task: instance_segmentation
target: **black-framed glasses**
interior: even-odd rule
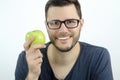
[[[48,21],[46,22],[49,29],[56,30],[56,29],[60,29],[61,28],[61,24],[64,23],[64,24],[68,29],[72,29],[78,27],[78,25],[80,21],[79,19],[67,19],[63,21],[58,20],[54,20]]]

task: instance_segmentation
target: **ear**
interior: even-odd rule
[[[46,26],[48,26],[46,21],[44,21],[46,28],[47,29],[49,28]]]
[[[84,19],[81,19],[80,22],[80,26],[83,27],[84,21]]]

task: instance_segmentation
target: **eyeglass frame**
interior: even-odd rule
[[[80,19],[67,19],[63,21],[59,20],[56,20],[46,21],[46,23],[49,29],[53,30],[57,30],[61,28],[62,23],[64,23],[65,27],[69,29],[72,29],[78,27],[78,25],[80,21]],[[51,28],[50,29],[49,24],[51,21],[59,21],[60,23],[59,27],[57,28]],[[77,21],[77,25],[73,27],[69,27],[66,25],[66,21],[70,21],[68,20],[76,20]]]

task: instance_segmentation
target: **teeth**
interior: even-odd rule
[[[63,39],[68,39],[70,37],[61,37],[57,39],[65,40]]]

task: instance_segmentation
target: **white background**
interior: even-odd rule
[[[26,32],[36,29],[41,29],[45,33],[47,41],[45,42],[49,41],[45,27],[44,22],[45,21],[44,14],[44,6],[46,2],[46,0],[0,0],[0,80],[14,80],[14,75],[16,64],[17,59],[19,54],[23,49],[23,44],[25,40],[24,39]],[[112,68],[113,68],[114,80],[120,80],[120,4],[119,6],[120,1],[118,0],[78,0],[82,2],[81,3],[83,14],[84,22],[84,26],[81,33],[80,41],[88,42],[89,43],[100,46],[106,47],[109,51],[111,56]]]

